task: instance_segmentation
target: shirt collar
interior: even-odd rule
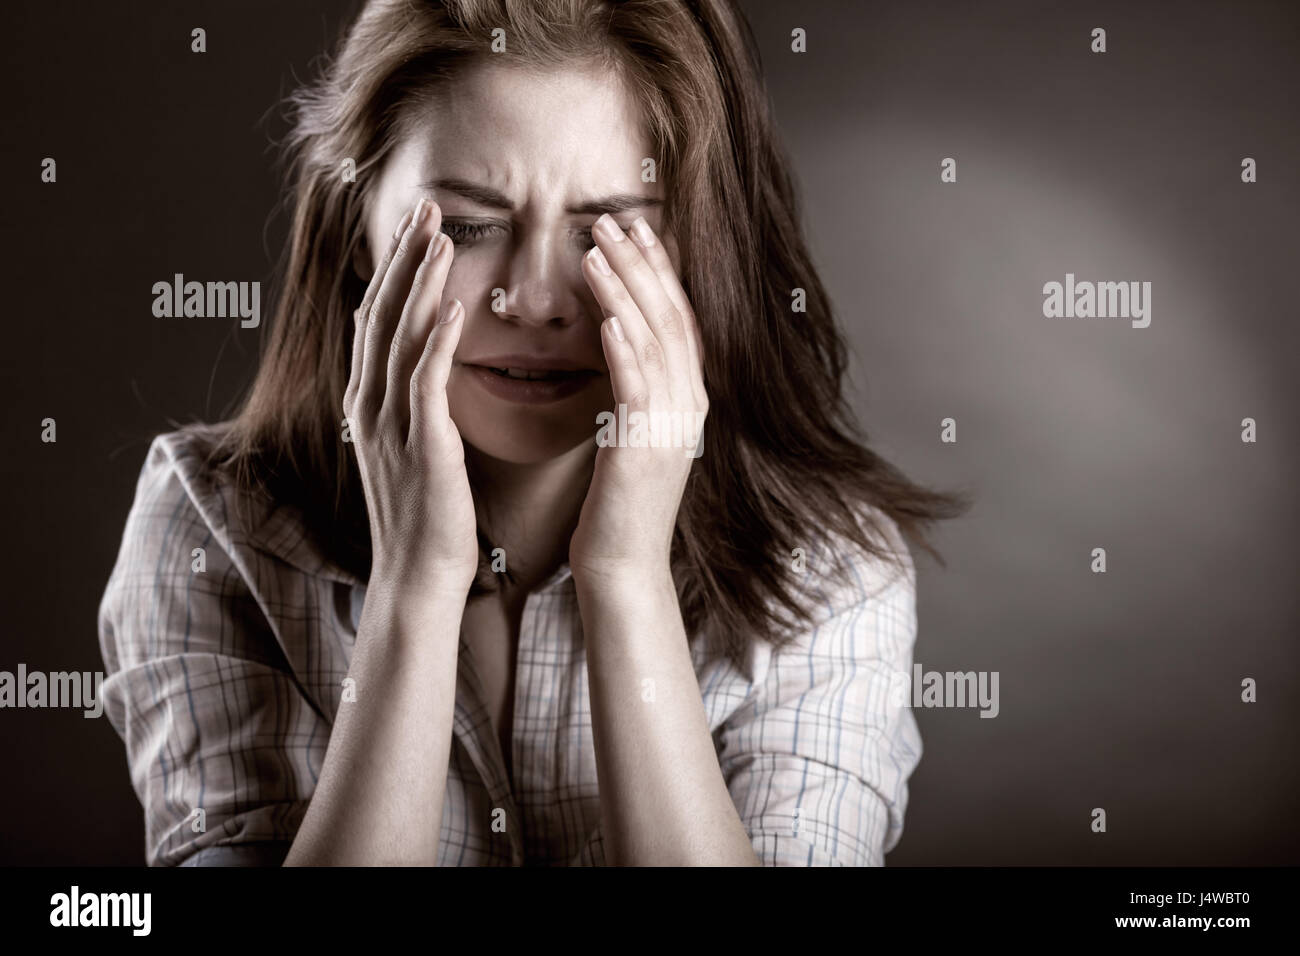
[[[251,546],[276,557],[288,564],[312,576],[353,585],[361,584],[361,579],[340,566],[323,553],[308,534],[300,508],[282,504],[270,512],[247,537]]]

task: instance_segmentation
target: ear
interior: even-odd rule
[[[351,259],[352,268],[358,277],[368,284],[373,276],[374,272],[374,265],[369,250],[369,245],[364,230],[353,248]]]

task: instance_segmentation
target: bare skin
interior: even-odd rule
[[[372,573],[348,675],[355,683],[355,699],[341,702],[315,792],[285,864],[416,864],[436,861],[450,747],[461,617],[477,562],[476,530],[462,443],[447,410],[445,385],[464,314],[459,302],[441,302],[453,249],[439,231],[439,210],[427,202],[403,218],[356,315],[352,375],[344,399],[369,510],[373,550]]]
[[[474,72],[395,150],[378,183],[366,234],[369,249],[382,249],[397,223],[409,238],[375,265],[355,351],[367,369],[347,391],[375,541],[375,564],[352,663],[358,700],[341,706],[317,790],[287,863],[435,862],[451,735],[458,634],[463,627],[508,762],[515,651],[523,602],[566,558],[572,569],[586,644],[606,856],[615,865],[756,865],[757,861],[721,775],[669,570],[669,547],[692,456],[674,447],[595,447],[596,414],[615,408],[673,414],[701,424],[707,411],[696,320],[680,283],[675,239],[657,232],[661,186],[641,181],[642,158],[651,155],[632,101],[610,77],[576,69],[539,74],[492,66]],[[540,357],[594,373],[588,385],[565,398],[540,403],[501,397],[482,367],[505,355]],[[515,584],[465,607],[477,559],[475,528],[479,522],[504,549]],[[439,227],[457,240],[454,272],[449,249],[424,266],[408,296],[419,255]],[[464,314],[448,325],[432,325],[453,298],[464,303]],[[418,197],[431,201],[423,221],[410,226],[408,210]],[[463,462],[468,455],[479,479],[471,496]]]

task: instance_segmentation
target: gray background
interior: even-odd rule
[[[749,3],[783,137],[796,169],[812,251],[855,351],[854,402],[876,447],[920,481],[976,491],[975,509],[937,536],[949,567],[920,560],[918,660],[928,669],[999,671],[1001,715],[989,721],[973,710],[917,710],[926,752],[913,779],[904,837],[888,864],[1228,864],[1297,862],[1296,777],[1298,566],[1295,275],[1297,12],[1293,3],[1176,4]],[[116,8],[62,2],[13,6],[4,72],[3,172],[10,189],[4,259],[11,299],[4,373],[7,451],[3,458],[6,625],[0,669],[101,670],[94,618],[150,437],[183,421],[217,419],[253,374],[258,333],[229,320],[153,318],[151,284],[174,274],[262,281],[264,294],[284,230],[268,139],[283,131],[275,105],[354,8],[346,3],[162,3]],[[10,772],[0,795],[0,863],[141,863],[144,831],[119,740],[109,724],[71,711],[0,711],[0,760]],[[1134,330],[1124,319],[1044,319],[1041,286],[1072,272],[1080,279],[1152,282],[1152,326]],[[208,54],[189,53],[191,27],[208,29]],[[38,182],[42,157],[58,159],[58,184]],[[1240,183],[1241,157],[1259,161],[1259,183]],[[1089,52],[1092,27],[1107,28],[1109,53]],[[39,421],[57,418],[59,443],[41,444]],[[1240,680],[1258,679],[1259,703],[1240,703]],[[792,27],[808,30],[808,53],[789,52]],[[940,419],[957,419],[958,443],[939,442]],[[938,181],[943,157],[958,160],[958,183]],[[1257,419],[1259,443],[1242,444],[1239,422]],[[1106,808],[1108,833],[1090,832],[1091,808]],[[1107,549],[1107,574],[1088,570],[1093,547]]]

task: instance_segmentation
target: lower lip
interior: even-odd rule
[[[508,401],[537,404],[553,402],[566,398],[586,388],[599,376],[593,372],[584,372],[556,380],[530,380],[514,379],[496,374],[483,367],[467,365],[463,367],[474,376],[489,393]]]

